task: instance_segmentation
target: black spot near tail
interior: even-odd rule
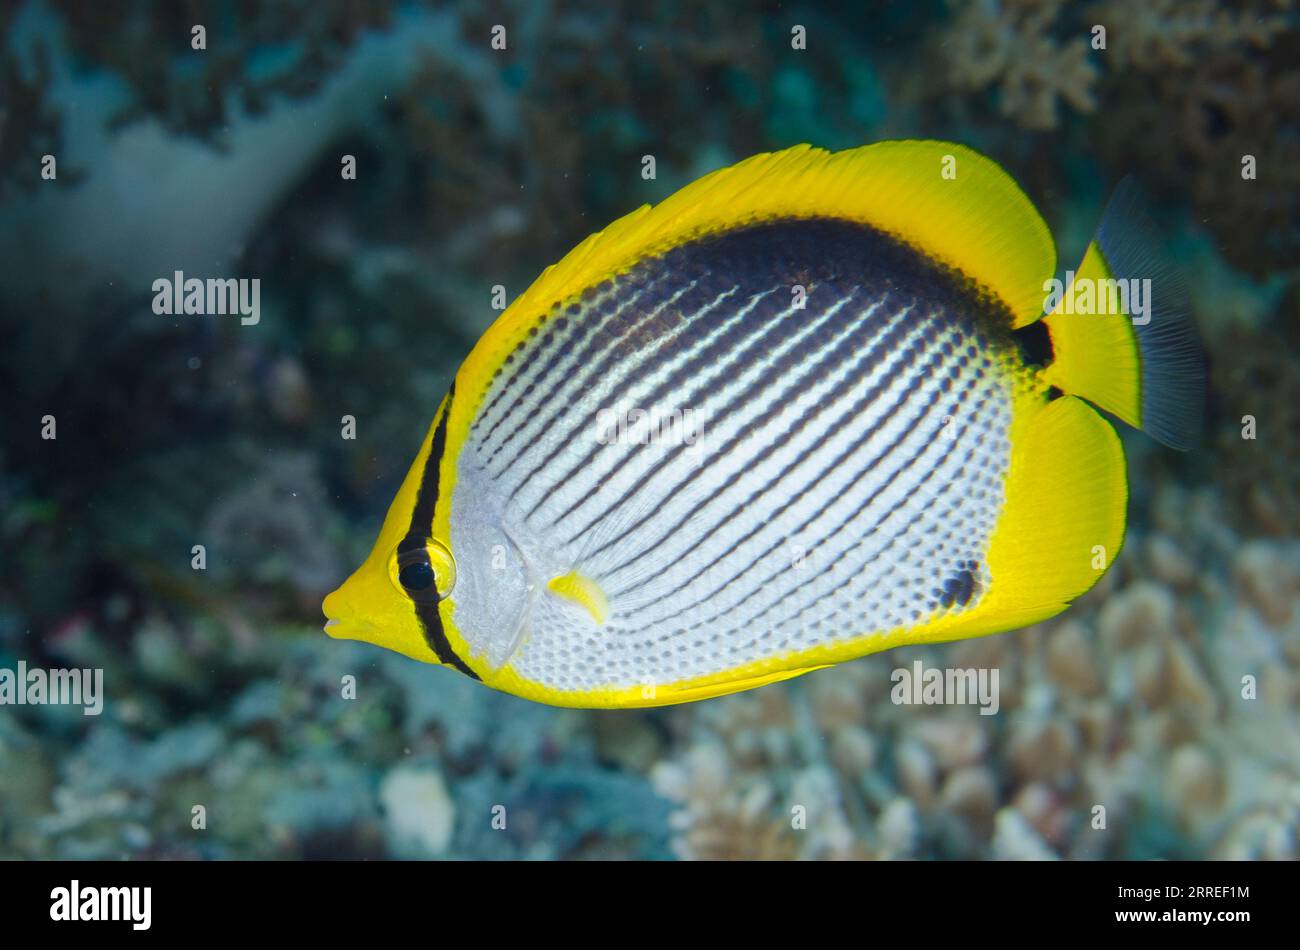
[[[967,605],[980,587],[979,581],[973,570],[977,566],[975,562],[962,561],[958,565],[958,570],[954,575],[943,582],[941,591],[938,592],[940,605],[945,608]]]

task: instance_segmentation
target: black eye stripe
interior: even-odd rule
[[[445,454],[448,421],[454,392],[454,383],[448,394],[446,408],[432,436],[430,449],[423,471],[407,534],[397,547],[400,554],[423,550],[425,542],[430,538],[438,494],[441,462]]]
[[[425,546],[430,537],[437,498],[440,467],[446,449],[447,429],[454,392],[454,384],[449,389],[445,410],[434,432],[422,476],[407,535],[398,545],[399,561],[404,565],[399,571],[399,581],[406,568],[406,558],[414,557],[413,563],[429,564]],[[430,585],[417,591],[402,583],[411,599],[427,643],[442,663],[452,666],[474,679],[480,678],[452,649],[445,632],[439,612],[436,580],[430,565],[429,569]]]

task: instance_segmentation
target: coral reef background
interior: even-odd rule
[[[0,706],[0,857],[947,858],[1296,858],[1300,849],[1300,382],[1300,13],[1286,0],[776,4],[472,2],[5,0],[0,18],[0,666],[103,667],[107,707],[97,719],[67,707]],[[902,135],[962,140],[1001,161],[1027,189],[1057,237],[1062,270],[1079,259],[1111,184],[1129,172],[1145,185],[1188,281],[1213,372],[1203,445],[1182,456],[1125,431],[1132,492],[1128,542],[1104,582],[1059,619],[1013,634],[879,655],[746,694],[661,710],[597,713],[536,706],[369,646],[331,641],[320,632],[319,601],[362,556],[457,364],[490,320],[493,284],[515,294],[586,234],[720,165],[806,140],[832,149]],[[174,272],[261,278],[261,322],[153,314],[151,281]],[[920,659],[929,666],[998,667],[1002,708],[895,706],[889,674]],[[43,415],[58,418],[58,440],[39,438]],[[206,545],[207,571],[191,570],[192,545]],[[341,155],[357,157],[357,180],[341,178]],[[207,50],[191,49],[192,25],[206,26]],[[357,419],[357,440],[339,438],[343,415]],[[57,179],[41,178],[43,155],[58,157]],[[642,178],[642,156],[656,156],[657,178]],[[490,46],[495,25],[507,27],[505,51]]]

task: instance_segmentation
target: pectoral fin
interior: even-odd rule
[[[595,581],[575,570],[568,573],[551,579],[547,585],[548,590],[556,597],[577,605],[584,609],[593,619],[598,626],[603,626],[609,613],[609,606],[605,593]]]

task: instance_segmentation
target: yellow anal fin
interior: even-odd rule
[[[634,707],[649,707],[690,702],[748,690],[786,680],[825,668],[834,664],[822,664],[793,669],[789,669],[732,679],[709,677],[702,681],[695,681],[693,685],[648,687],[641,690],[641,701],[631,701],[627,705]]]
[[[605,593],[595,581],[575,570],[550,580],[547,585],[548,589],[557,596],[578,605],[588,612],[598,625],[603,625],[608,617],[609,607]]]

